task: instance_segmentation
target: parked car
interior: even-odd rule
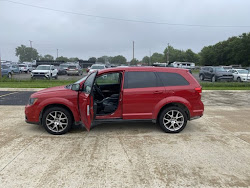
[[[33,69],[31,64],[19,64],[19,67],[20,73],[24,73],[22,72],[28,73],[32,71]]]
[[[53,65],[39,65],[36,69],[31,72],[31,78],[45,78],[50,79],[48,78],[53,78],[57,79],[58,77],[57,72],[59,71],[53,67],[55,66]]]
[[[69,65],[66,71],[67,71],[67,75],[79,75],[79,76],[83,74],[83,71],[81,67],[79,67],[81,66],[77,64],[75,65]]]
[[[16,73],[20,73],[20,70],[18,65],[11,65],[9,66],[12,74]]]
[[[9,78],[12,78],[12,73],[10,67],[5,65],[1,65],[1,73],[2,77],[5,76]]]
[[[58,75],[66,75],[67,74],[67,70],[70,64],[64,63],[62,64],[60,64],[58,68]]]
[[[201,79],[202,81],[207,79],[213,82],[225,80],[223,81],[233,81],[233,77],[232,73],[226,71],[224,68],[220,67],[213,67],[208,66],[204,67],[201,67],[199,74],[200,81]]]
[[[58,135],[63,134],[69,131],[73,123],[77,125],[84,124],[85,128],[89,131],[93,124],[103,122],[115,122],[141,120],[146,120],[159,123],[163,131],[170,133],[177,133],[183,130],[188,121],[203,116],[204,107],[201,98],[202,88],[195,78],[186,69],[150,67],[117,67],[93,72],[73,84],[45,89],[37,92],[31,95],[28,103],[25,108],[26,123],[42,124],[49,133]]]
[[[91,73],[95,71],[101,70],[107,68],[104,64],[94,64],[89,68],[90,69],[86,72]]]
[[[232,69],[227,71],[230,72],[233,74],[235,82],[236,81],[241,82],[245,82],[250,81],[250,74],[249,70],[243,69]]]

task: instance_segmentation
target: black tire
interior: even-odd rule
[[[72,123],[72,117],[69,111],[64,108],[60,107],[53,107],[48,109],[44,112],[44,113],[42,117],[42,124],[48,133],[55,135],[61,135],[66,133],[71,129]],[[63,114],[61,117],[67,118],[60,121],[59,118],[59,117],[54,118],[55,119],[54,123],[50,124],[53,120],[53,116],[50,115],[58,116],[61,114],[59,113]],[[66,125],[57,125],[57,129],[56,131],[56,128],[53,132],[53,127],[50,126],[56,126],[55,122],[56,123],[63,123]],[[59,126],[64,126],[64,128],[60,128],[61,127]],[[60,130],[58,128],[62,129]],[[55,113],[56,111],[56,115]]]
[[[239,76],[237,79],[238,82],[241,82],[241,78]]]
[[[11,79],[12,77],[12,75],[9,71],[8,76],[8,78]]]
[[[217,81],[214,75],[211,79],[211,82],[216,82]]]
[[[171,106],[173,107],[168,107],[162,111],[159,117],[159,122],[160,126],[164,132],[169,133],[178,133],[182,131],[185,127],[187,123],[187,116],[183,109],[182,109],[179,107]],[[176,116],[173,118],[172,119],[169,115],[169,113],[172,113],[173,111],[173,116]],[[177,119],[176,118],[178,114],[178,120],[181,120],[179,125],[176,122]],[[180,126],[178,127],[174,126],[176,125]]]
[[[58,75],[57,76],[56,74],[55,79],[58,79]]]
[[[204,81],[204,75],[202,74],[201,73],[199,77],[201,81]]]

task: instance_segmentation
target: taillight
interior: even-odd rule
[[[199,88],[195,88],[195,91],[199,93],[200,95],[202,92],[202,87],[197,87]]]

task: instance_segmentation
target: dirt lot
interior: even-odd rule
[[[164,134],[157,125],[149,123],[113,124],[103,124],[99,125],[88,132],[80,128],[75,128],[68,134],[60,136],[49,135],[43,128],[36,125],[32,125],[24,123],[24,106],[0,106],[0,187],[129,187],[250,187],[250,124],[249,120],[250,108],[250,91],[239,92],[217,91],[203,92],[203,101],[205,105],[205,114],[202,118],[189,122],[184,131],[178,134]]]

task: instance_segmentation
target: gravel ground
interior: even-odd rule
[[[205,105],[205,113],[202,118],[189,122],[184,131],[178,134],[164,134],[159,127],[152,123],[132,123],[110,124],[100,124],[88,132],[79,127],[75,127],[70,133],[60,136],[49,135],[41,126],[24,123],[24,106],[12,106],[4,105],[0,106],[0,187],[130,187],[250,187],[250,125],[249,121],[250,107],[249,92],[217,91],[203,92],[203,101]]]

